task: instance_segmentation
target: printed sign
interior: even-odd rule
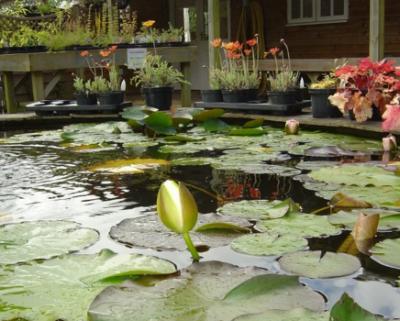
[[[127,50],[127,63],[128,69],[138,69],[142,68],[147,54],[147,49],[145,48],[130,48],[128,49]]]

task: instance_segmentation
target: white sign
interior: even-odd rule
[[[130,48],[128,49],[127,50],[127,63],[128,69],[140,69],[143,67],[147,53],[147,49],[145,48]]]

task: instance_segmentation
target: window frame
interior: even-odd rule
[[[287,0],[287,26],[310,25],[320,24],[341,23],[347,22],[349,18],[349,0],[344,0],[344,13],[345,14],[341,15],[321,16],[321,0],[312,0],[313,10],[313,17],[307,18],[302,18],[303,12],[303,0],[299,0],[301,4],[300,10],[301,18],[297,18],[293,19],[292,16],[292,0]],[[333,9],[333,0],[329,0],[331,1],[332,11]]]

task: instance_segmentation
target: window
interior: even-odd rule
[[[288,4],[288,24],[290,25],[313,24],[343,22],[347,21],[348,17],[348,0],[287,0]]]

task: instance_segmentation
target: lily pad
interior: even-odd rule
[[[315,237],[328,236],[337,234],[341,232],[341,229],[330,224],[327,216],[323,216],[307,214],[292,213],[280,219],[268,220],[264,220],[257,223],[255,228],[262,232],[275,233],[281,235],[288,234],[306,238]]]
[[[222,163],[216,163],[212,164],[212,167],[218,170],[233,170],[242,172],[250,174],[255,174],[276,175],[282,177],[289,177],[297,175],[301,173],[299,170],[289,167],[268,164],[256,163],[252,164],[230,163],[226,163],[220,162]]]
[[[232,249],[238,252],[251,255],[260,256],[275,256],[304,249],[306,248],[308,243],[306,239],[296,235],[286,234],[281,235],[276,233],[259,233],[257,234],[246,235],[236,239],[231,244]]]
[[[333,307],[330,314],[331,318],[330,321],[384,321],[384,318],[380,317],[381,316],[376,316],[360,307],[349,295],[345,293],[337,303]]]
[[[222,116],[225,112],[225,110],[223,109],[212,109],[208,110],[196,111],[193,115],[193,117],[194,121],[199,122],[204,122],[211,119],[216,119]]]
[[[57,143],[63,141],[60,135],[64,132],[61,130],[53,130],[49,131],[42,131],[38,132],[30,133],[17,134],[7,138],[0,139],[0,144],[17,144],[37,142],[53,142]]]
[[[137,174],[144,173],[144,171],[152,169],[156,169],[162,166],[166,166],[170,163],[168,161],[161,159],[143,159],[137,158],[135,159],[127,159],[107,161],[107,162],[95,165],[89,168],[90,171],[97,172],[103,172],[113,174]]]
[[[282,269],[289,273],[310,278],[328,278],[345,276],[350,275],[358,271],[361,267],[360,261],[354,256],[342,253],[337,253],[329,252],[323,253],[319,251],[302,251],[288,254],[279,259],[279,263]]]
[[[105,290],[96,299],[90,307],[89,316],[92,321],[124,321],[128,320],[143,321],[153,320],[174,321],[186,321],[190,320],[203,321],[230,321],[244,314],[253,313],[260,313],[272,308],[285,310],[301,307],[319,311],[323,309],[324,303],[322,297],[308,288],[300,285],[296,277],[266,274],[263,270],[251,268],[240,268],[227,264],[216,262],[197,263],[182,272],[179,278],[165,280],[151,287],[136,285],[129,287],[112,287]]]
[[[340,164],[339,162],[329,161],[301,161],[295,166],[297,169],[310,171],[322,168],[331,167],[336,166]]]
[[[177,271],[172,263],[159,259],[136,254],[126,255],[118,255],[104,249],[101,253],[94,255],[68,255],[42,262],[28,265],[17,265],[0,268],[0,320],[9,320],[49,321],[60,320],[87,320],[87,311],[92,301],[103,289],[117,281],[121,276],[130,277],[145,275],[171,274]]]
[[[229,131],[229,135],[234,136],[261,136],[265,134],[267,132],[261,127],[257,128],[236,128],[232,129]]]
[[[376,244],[370,251],[372,254],[371,258],[381,264],[400,270],[400,239],[387,239]]]
[[[264,119],[262,118],[256,118],[258,119],[251,120],[246,122],[243,126],[243,128],[256,128],[261,127],[264,123]]]
[[[173,121],[172,117],[168,114],[164,112],[160,111],[153,113],[146,118],[144,120],[144,124],[145,123],[147,127],[154,131],[155,133],[165,135],[174,135],[176,134],[176,130],[173,125]]]
[[[226,204],[218,209],[218,213],[225,215],[230,215],[255,220],[278,218],[285,216],[290,210],[293,210],[294,205],[293,201],[289,200],[282,201],[276,200],[272,201],[264,200],[247,200],[236,202]]]
[[[129,219],[124,220],[117,225],[111,228],[110,234],[111,238],[122,243],[132,246],[151,248],[159,250],[178,250],[182,251],[186,250],[186,245],[181,236],[176,233],[172,232],[165,228],[159,220],[156,214],[151,214],[146,216]],[[203,232],[192,232],[191,237],[195,246],[219,247],[228,245],[231,241],[240,236],[244,232],[248,232],[251,225],[247,220],[239,218],[210,214],[199,215],[199,219],[195,229],[203,227]],[[215,229],[207,228],[206,224],[214,224],[208,227],[220,227]],[[221,223],[228,224],[232,228],[228,229],[226,224],[223,229]]]
[[[291,310],[287,311],[279,310],[271,310],[263,313],[257,314],[252,314],[244,316],[235,319],[232,321],[329,321],[329,312],[317,312],[308,310],[306,309],[298,308]]]
[[[0,227],[0,247],[1,253],[0,260],[0,264],[12,264],[40,259],[45,259],[80,250],[93,244],[97,241],[99,236],[96,230],[81,227],[78,223],[65,221],[38,221],[36,222],[27,222],[14,224],[4,225]]]
[[[338,225],[350,229],[354,226],[358,217],[361,213],[368,215],[372,215],[379,214],[380,217],[378,229],[379,231],[383,231],[393,229],[400,229],[400,212],[389,211],[378,209],[365,209],[349,212],[341,211],[328,217],[329,222],[334,225]]]
[[[202,126],[206,131],[211,132],[219,132],[219,133],[223,132],[227,132],[230,128],[230,126],[226,123],[223,121],[219,119],[210,119],[201,124],[203,125]]]

